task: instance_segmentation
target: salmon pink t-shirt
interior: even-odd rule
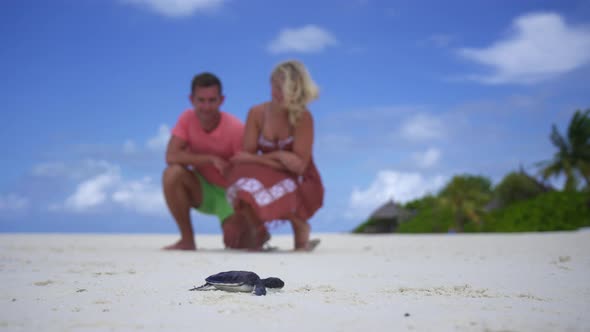
[[[173,135],[187,142],[191,152],[201,154],[209,154],[217,156],[229,161],[230,158],[242,149],[242,143],[244,131],[244,124],[236,117],[228,113],[221,111],[221,119],[218,126],[212,132],[205,132],[202,128],[199,120],[193,109],[188,109],[181,114],[176,125],[172,130]],[[215,167],[211,163],[206,163],[195,168],[206,180],[225,189],[228,185],[227,181]]]

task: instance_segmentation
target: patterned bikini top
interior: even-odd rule
[[[295,136],[291,135],[284,139],[278,140],[272,140],[265,137],[261,131],[258,140],[258,149],[261,151],[265,151],[288,150],[292,150],[292,144],[294,141],[294,137]],[[269,103],[268,106],[265,110],[263,117],[261,128],[264,128],[264,124],[267,114],[271,111]]]
[[[284,139],[275,141],[268,139],[261,133],[259,136],[258,143],[259,149],[268,151],[271,150],[292,150],[292,144],[294,141],[294,136],[290,136]]]

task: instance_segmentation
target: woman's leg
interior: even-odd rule
[[[289,218],[290,219],[294,235],[294,246],[296,251],[307,251],[311,249],[309,245],[310,232],[311,228],[307,221],[296,217]]]
[[[244,219],[237,211],[225,220],[222,225],[224,243],[226,248],[233,249],[244,249],[241,244],[243,235],[245,228]]]
[[[242,234],[241,247],[253,250],[258,250],[262,249],[263,244],[269,240],[270,236],[263,222],[258,217],[251,206],[247,202],[240,200],[236,209],[236,210],[243,218],[245,222],[245,229]]]

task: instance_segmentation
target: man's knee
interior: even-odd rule
[[[176,164],[172,164],[165,168],[162,179],[163,181],[164,186],[169,186],[173,185],[177,183],[181,180],[184,175],[185,177],[188,171],[186,168],[181,165]]]

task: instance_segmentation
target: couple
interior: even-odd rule
[[[271,74],[271,100],[251,108],[245,126],[235,117],[218,109],[224,101],[221,82],[215,75],[208,73],[198,74],[192,81],[190,100],[194,108],[184,112],[173,129],[166,153],[166,161],[168,165],[163,174],[163,190],[167,205],[181,233],[181,240],[163,249],[195,250],[196,246],[190,216],[190,209],[195,208],[202,213],[216,215],[222,224],[226,248],[258,250],[270,239],[266,224],[275,220],[289,220],[293,229],[295,250],[311,250],[309,220],[322,205],[324,190],[319,173],[312,159],[313,129],[313,118],[306,105],[318,97],[318,90],[304,65],[297,61],[286,61],[278,65]]]

